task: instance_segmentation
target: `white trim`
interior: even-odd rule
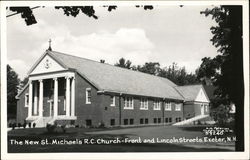
[[[64,96],[64,99],[63,104],[64,102],[63,110],[65,113],[66,109],[66,98]]]
[[[43,96],[44,92],[43,89],[44,91],[43,85],[43,81],[41,80],[39,80],[39,116],[42,117],[43,115]]]
[[[58,73],[47,73],[40,75],[31,75],[29,78],[29,80],[34,80],[49,79],[63,77],[68,77],[72,78],[70,77],[75,77],[75,73],[71,71],[64,71],[66,72]]]
[[[205,106],[205,112],[208,112],[208,107],[210,107],[206,104],[204,104]]]
[[[160,100],[154,100],[153,105],[153,110],[161,110],[161,104]]]
[[[181,105],[182,107],[181,103],[175,103],[175,111],[181,111]]]
[[[201,96],[206,100],[201,102],[203,103],[209,103],[210,102],[208,97],[206,93],[204,87],[203,89],[202,85],[194,101],[202,101],[199,99]]]
[[[34,115],[37,115],[38,111],[38,83],[34,83]]]
[[[129,109],[133,110],[134,108],[134,106],[133,97],[124,97],[124,109]]]
[[[25,107],[28,108],[29,104],[29,100],[28,97],[29,99],[29,94],[27,93],[25,93]]]
[[[112,98],[112,103],[109,105],[112,106],[114,107],[115,105],[115,96],[110,96],[110,101]]]
[[[40,62],[41,60],[42,62],[42,60],[48,53],[46,51],[41,55],[43,56],[39,56],[41,57],[34,63],[36,64],[33,64],[33,65],[27,73],[29,75],[36,67]]]
[[[201,115],[204,115],[205,113],[205,106],[206,105],[202,104],[200,106]]]
[[[50,72],[61,71],[68,69],[61,64],[57,62],[59,61],[53,56],[50,55],[52,54],[45,54],[45,55],[41,57],[41,58],[37,64],[36,63],[33,69],[32,67],[32,71],[28,73],[30,75],[46,73]]]
[[[66,81],[66,116],[70,116],[70,77],[65,77]]]
[[[86,97],[86,104],[91,104],[91,92],[91,88],[86,88],[85,93],[86,95],[85,99]],[[88,98],[90,97],[90,101],[88,101]],[[90,91],[90,93],[89,92],[87,91]],[[89,93],[90,95],[89,97]]]
[[[141,98],[140,103],[140,110],[148,110],[148,99],[146,98]]]
[[[28,111],[28,117],[32,116],[32,112],[33,100],[33,86],[32,81],[29,81],[29,96]]]
[[[54,111],[54,116],[57,116],[58,114],[58,79],[56,78],[52,79],[54,80],[54,103],[53,107]]]
[[[165,102],[165,111],[171,111],[172,109],[171,102]]]
[[[196,101],[190,103],[201,105],[199,104],[208,104],[206,105],[210,104],[206,102],[194,102]]]
[[[71,84],[71,116],[75,116],[75,79],[73,76]]]
[[[69,116],[63,115],[59,115],[55,117],[54,116],[55,120],[74,120],[78,118],[75,116]]]
[[[28,120],[32,120],[33,121],[39,118],[39,116],[29,116],[25,119]]]

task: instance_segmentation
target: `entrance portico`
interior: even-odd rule
[[[51,73],[47,73],[35,75],[30,75],[29,79],[28,110],[28,116],[25,120],[35,120],[40,118],[49,117],[54,121],[57,120],[72,120],[76,119],[75,114],[75,73],[71,71],[60,71],[62,72]],[[58,103],[63,103],[65,112],[59,112],[59,108]],[[58,94],[60,88],[62,95],[63,93],[64,100],[60,100]],[[65,88],[62,92],[62,85],[59,89],[59,80],[63,84],[65,84]],[[51,95],[44,97],[44,93],[45,89]],[[44,85],[45,81],[50,87]]]

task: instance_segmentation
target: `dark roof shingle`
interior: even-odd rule
[[[202,87],[203,86],[199,84],[197,85],[191,85],[181,86],[177,86],[175,87],[179,93],[183,96],[186,101],[194,101],[196,98],[199,92]]]
[[[52,51],[47,51],[50,55],[57,59],[69,68],[76,69],[78,73],[85,77],[99,89],[102,90],[121,93],[135,95],[164,98],[168,98],[172,99],[183,100],[183,97],[177,92],[175,88],[176,84],[165,78],[159,77],[136,71],[130,70],[99,62],[79,57],[73,56],[58,52]]]

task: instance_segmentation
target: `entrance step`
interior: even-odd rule
[[[32,123],[36,123],[36,127],[41,128],[42,127],[46,127],[46,125],[54,118],[50,117],[39,117],[38,119],[32,122]]]

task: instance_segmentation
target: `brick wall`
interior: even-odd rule
[[[111,95],[113,96],[113,94],[102,94],[97,93],[97,89],[87,81],[83,77],[76,73],[75,82],[76,87],[75,90],[75,114],[77,117],[75,124],[76,125],[84,126],[88,125],[97,126],[102,123],[106,126],[115,125],[120,125],[119,121],[121,120],[121,125],[130,125],[153,124],[162,124],[164,123],[169,124],[174,123],[177,121],[183,120],[183,105],[181,105],[181,110],[176,112],[175,107],[175,103],[181,103],[172,101],[171,106],[171,111],[165,111],[165,104],[163,100],[159,99],[161,106],[161,110],[153,110],[153,104],[155,99],[151,98],[148,98],[148,110],[141,110],[140,107],[141,96],[133,96],[134,109],[124,109],[124,94],[120,98],[118,94],[115,95],[115,106],[111,106]],[[28,91],[28,86],[27,88],[20,97],[20,99],[18,102],[18,112],[17,117],[18,121],[22,122],[27,116],[27,112],[28,108],[24,108],[24,96]],[[59,91],[58,95],[60,101],[58,105],[59,107],[59,115],[65,114],[64,105],[64,96],[65,92],[64,83],[65,79],[59,79]],[[45,111],[49,104],[47,101],[49,99],[47,91],[50,84],[44,83],[44,107]],[[86,104],[86,88],[91,88],[91,104]],[[120,99],[121,106],[119,106],[119,99]],[[48,113],[46,110],[44,114]]]
[[[91,125],[96,126],[98,126],[100,122],[101,123],[103,118],[101,117],[103,116],[100,104],[101,104],[102,100],[102,96],[101,95],[97,95],[97,90],[94,86],[89,83],[82,77],[78,74],[76,74],[75,81],[76,88],[75,89],[75,114],[77,117],[77,119],[75,123],[77,125],[83,126],[87,125],[87,122],[90,123],[89,120],[91,120]],[[91,88],[91,104],[86,104],[86,88]]]
[[[168,117],[167,124],[170,124],[176,122],[176,118],[183,119],[183,106],[181,106],[181,111],[175,111],[175,103],[172,103],[172,110],[170,111],[164,111],[164,114],[163,111],[164,107],[164,103],[165,102],[161,101],[161,110],[154,110],[153,105],[154,99],[148,98],[148,110],[144,110],[140,109],[140,105],[141,97],[133,97],[134,109],[124,109],[124,96],[122,96],[121,99],[121,125],[132,125],[151,124],[161,124],[165,122]],[[103,110],[103,122],[104,122],[106,126],[110,126],[111,122],[115,122],[115,125],[119,125],[119,97],[117,94],[115,97],[115,106],[111,106],[111,96],[109,95],[103,95],[103,102],[101,106],[101,110]],[[169,117],[171,120],[171,122],[169,122]]]
[[[19,123],[23,124],[25,119],[27,118],[28,114],[28,107],[25,107],[25,94],[28,93],[28,87],[27,87],[20,96],[17,102],[17,118],[16,116],[17,123]]]
[[[201,115],[201,103],[198,103],[191,102],[184,104],[184,118],[188,119],[193,117]],[[208,107],[208,111],[205,110],[205,107],[204,109],[204,113],[205,115],[209,115],[209,107]],[[208,106],[208,104],[209,103],[204,103],[204,104]]]

